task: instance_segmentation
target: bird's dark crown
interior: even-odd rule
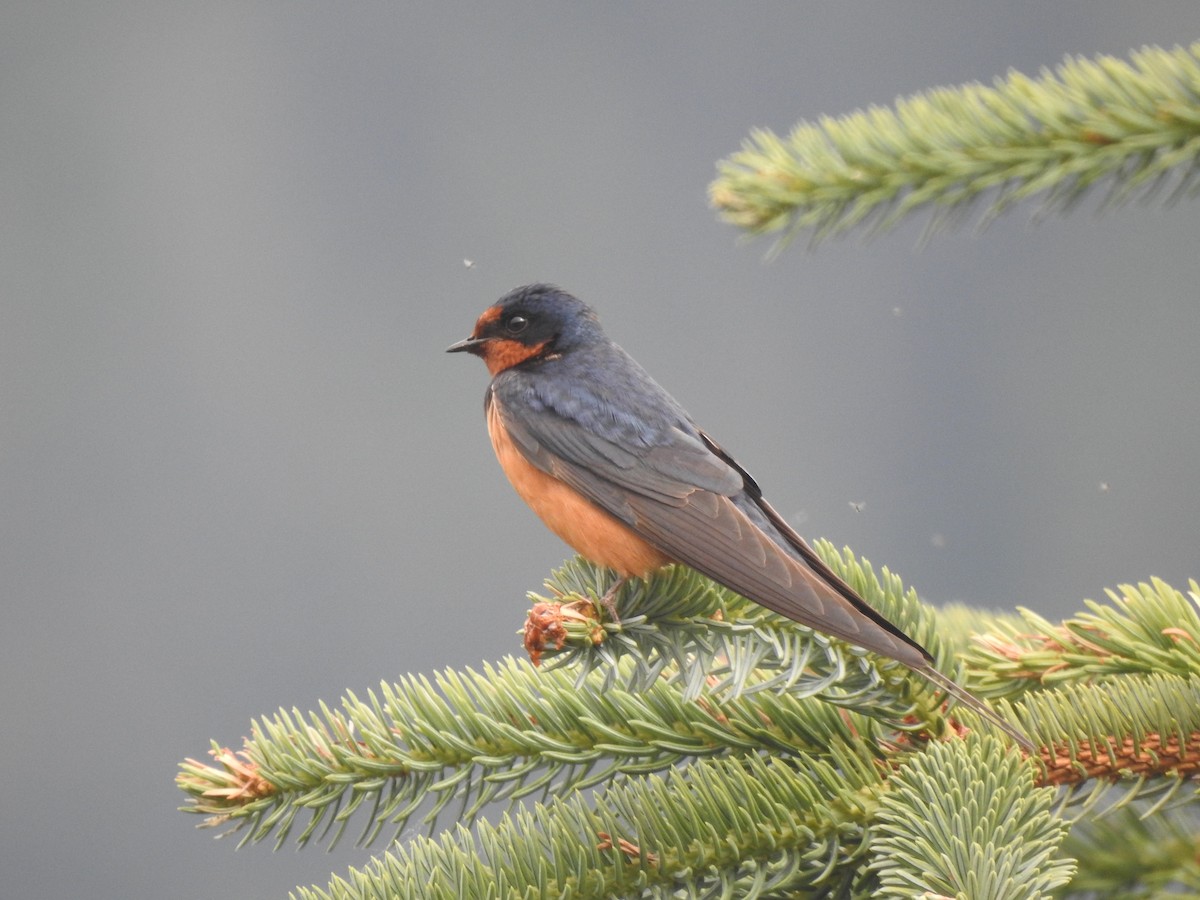
[[[477,323],[475,337],[491,336],[517,341],[527,346],[539,344],[549,339],[560,345],[555,348],[560,350],[600,330],[598,320],[591,307],[567,292],[553,285],[538,283],[517,288],[507,294],[486,310]]]
[[[452,345],[450,352],[466,351],[483,357],[495,371],[517,364],[568,352],[576,347],[604,339],[598,319],[590,306],[554,285],[538,283],[517,288],[507,294],[486,310],[478,319],[470,338]]]

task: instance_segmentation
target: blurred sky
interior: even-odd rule
[[[518,651],[525,596],[567,552],[515,498],[493,460],[480,408],[487,375],[477,360],[442,353],[495,297],[528,280],[554,280],[595,304],[608,329],[756,478],[805,535],[827,537],[899,573],[926,598],[1065,615],[1119,583],[1159,575],[1181,587],[1197,575],[1200,203],[1144,203],[1098,215],[1096,205],[1038,220],[1027,205],[978,233],[965,227],[920,246],[921,220],[868,242],[855,236],[808,251],[803,240],[768,263],[769,242],[745,243],[706,206],[715,166],[757,125],[785,133],[796,121],[891,101],[919,89],[1053,66],[1064,57],[1200,39],[1200,9],[1194,2],[724,3],[42,3],[8,4],[0,16],[0,519],[0,712],[7,766],[0,776],[0,894],[6,897],[277,897],[369,858],[348,842],[334,854],[240,850],[195,831],[172,782],[179,759],[205,754],[210,737],[238,747],[252,718],[282,707],[307,709],[404,673],[472,665]]]

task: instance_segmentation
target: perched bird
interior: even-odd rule
[[[486,421],[494,452],[515,490],[553,532],[588,560],[615,570],[623,578],[601,600],[612,611],[616,588],[629,577],[644,577],[661,566],[682,562],[741,595],[802,624],[896,660],[958,698],[1033,752],[1031,742],[974,696],[935,669],[929,653],[871,607],[832,571],[764,498],[756,481],[694,421],[626,352],[606,336],[592,307],[553,285],[535,284],[515,289],[481,314],[470,337],[451,345],[446,352],[468,352],[481,357],[493,377],[485,398]]]

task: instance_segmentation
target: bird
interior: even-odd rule
[[[756,480],[691,418],[680,404],[604,331],[593,307],[553,284],[535,283],[512,290],[479,315],[470,336],[451,345],[446,352],[480,356],[491,376],[484,403],[487,427],[495,455],[515,491],[552,531],[579,554],[621,576],[600,600],[616,621],[615,592],[629,578],[644,578],[665,565],[684,564],[731,590],[787,618],[899,662],[965,704],[1034,754],[1033,742],[974,695],[934,668],[932,654],[873,608],[836,574],[766,500]]]

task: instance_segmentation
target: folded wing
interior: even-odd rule
[[[745,597],[798,622],[918,668],[926,667],[929,655],[855,595],[761,497],[756,484],[728,455],[699,432],[678,426],[658,435],[651,445],[620,444],[549,410],[521,416],[507,416],[502,406],[499,411],[510,437],[530,463],[564,482],[625,523],[673,559],[686,564]]]

